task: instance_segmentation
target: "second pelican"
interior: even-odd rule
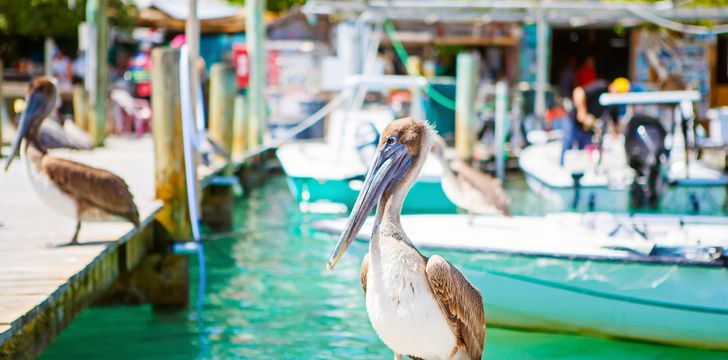
[[[378,204],[368,253],[364,258],[361,271],[361,284],[365,294],[367,311],[372,325],[383,342],[394,351],[396,360],[406,355],[412,358],[431,359],[480,359],[484,348],[486,325],[481,294],[454,266],[438,255],[427,258],[418,251],[403,230],[399,219],[404,199],[417,177],[432,145],[434,132],[426,122],[407,118],[394,121],[386,127],[380,139],[373,162],[346,226],[328,262],[328,268],[332,269],[352,242],[374,206]]]
[[[124,180],[110,172],[75,162],[47,155],[46,145],[40,140],[40,129],[44,119],[53,111],[58,97],[57,89],[52,80],[46,77],[41,77],[31,82],[26,107],[20,117],[17,134],[12,146],[11,152],[5,164],[5,171],[9,168],[14,156],[19,149],[31,184],[42,200],[62,214],[76,220],[76,228],[70,244],[77,244],[77,239],[82,221],[105,220],[116,217],[125,219],[139,227],[139,214],[127,185]]]

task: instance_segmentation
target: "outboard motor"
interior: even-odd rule
[[[667,133],[658,119],[646,115],[636,114],[629,121],[625,135],[625,147],[628,164],[636,173],[630,192],[633,208],[641,208],[647,205],[652,208],[656,208],[658,204],[663,182],[661,174],[661,169],[666,160],[665,140]]]

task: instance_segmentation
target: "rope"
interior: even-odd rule
[[[196,104],[192,104],[191,93],[189,52],[188,45],[183,45],[180,50],[180,85],[182,89],[180,97],[182,117],[183,149],[185,168],[185,178],[188,184],[194,184],[197,180],[194,164],[193,149],[199,146],[200,139],[194,117],[196,115],[200,115],[201,108]],[[188,186],[187,191],[192,237],[196,244],[196,251],[198,263],[199,279],[198,291],[196,300],[197,320],[200,331],[200,341],[203,354],[207,352],[206,326],[202,313],[204,306],[204,298],[206,290],[206,282],[207,278],[206,271],[205,253],[199,224],[200,214],[197,201],[198,197],[196,186]]]
[[[286,132],[279,140],[275,141],[268,145],[263,145],[253,150],[248,151],[243,154],[243,158],[248,158],[262,153],[266,151],[280,146],[294,139],[299,134],[306,130],[320,121],[335,109],[341,105],[344,101],[350,97],[350,91],[345,90],[335,97],[326,105],[308,117]]]
[[[396,29],[390,20],[386,20],[384,23],[384,27],[387,34],[393,47],[404,67],[413,72],[417,75],[421,76],[418,69],[408,69],[408,55],[402,43],[396,37]],[[435,89],[429,82],[426,86],[426,90],[429,97],[434,101],[451,110],[455,110],[455,102]]]

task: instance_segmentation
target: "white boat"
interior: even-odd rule
[[[614,141],[605,141],[601,163],[588,150],[570,151],[565,160],[566,166],[560,165],[561,141],[528,146],[519,154],[519,166],[523,173],[530,189],[555,204],[558,209],[576,209],[581,210],[592,209],[621,212],[628,211],[630,205],[629,188],[635,172],[627,165],[621,137]],[[671,164],[668,170],[667,179],[670,184],[660,203],[660,208],[668,212],[684,211],[686,205],[697,201],[703,210],[717,210],[726,202],[726,186],[728,186],[728,177],[721,172],[710,168],[698,161],[690,161],[688,171],[690,177],[686,177],[685,162],[676,162]],[[578,200],[569,160],[584,162],[584,159],[591,162],[591,166],[583,166],[583,176],[579,181],[580,186]],[[569,159],[571,154],[577,155]]]
[[[596,213],[584,215],[563,213],[539,217],[470,217],[463,215],[411,215],[402,217],[402,224],[407,234],[425,254],[438,253],[458,267],[482,291],[488,324],[538,330],[561,331],[693,347],[728,350],[728,286],[728,262],[725,249],[728,245],[728,218],[655,215],[630,217]],[[363,257],[371,229],[371,218],[360,233],[352,254]],[[319,221],[313,225],[317,229],[339,235],[346,219]]]
[[[694,115],[692,103],[701,99],[698,91],[649,91],[647,92],[607,93],[600,95],[599,102],[605,106],[642,106],[638,113],[634,113],[625,129],[626,142],[631,150],[629,157],[625,149],[625,140],[623,136],[604,135],[602,140],[603,152],[580,150],[567,152],[561,165],[561,142],[532,145],[523,150],[519,157],[519,164],[531,189],[554,202],[562,209],[597,209],[603,211],[628,211],[632,199],[643,206],[645,190],[653,195],[654,205],[668,212],[682,212],[688,204],[694,212],[704,209],[715,212],[725,204],[728,175],[704,165],[687,146],[695,136],[693,129]],[[671,125],[667,127],[658,120],[660,109],[658,103],[663,109],[667,106],[673,106]],[[638,182],[631,165],[651,174],[641,174]],[[667,183],[668,194],[658,196],[665,187],[661,183]],[[647,183],[652,174],[655,183]],[[631,188],[639,192],[635,195],[630,193]],[[633,108],[628,108],[628,113],[632,113]]]

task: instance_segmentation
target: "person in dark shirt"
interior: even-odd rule
[[[565,152],[570,149],[576,144],[577,149],[582,149],[592,143],[592,139],[594,134],[594,129],[598,122],[597,120],[607,114],[614,122],[618,121],[617,111],[616,107],[609,108],[602,106],[599,102],[599,97],[603,94],[609,92],[625,92],[629,91],[629,82],[623,78],[619,78],[610,84],[603,80],[599,79],[593,81],[587,85],[583,86],[579,86],[574,89],[572,96],[574,107],[569,114],[569,119],[564,122],[564,135],[560,163],[563,166]]]

